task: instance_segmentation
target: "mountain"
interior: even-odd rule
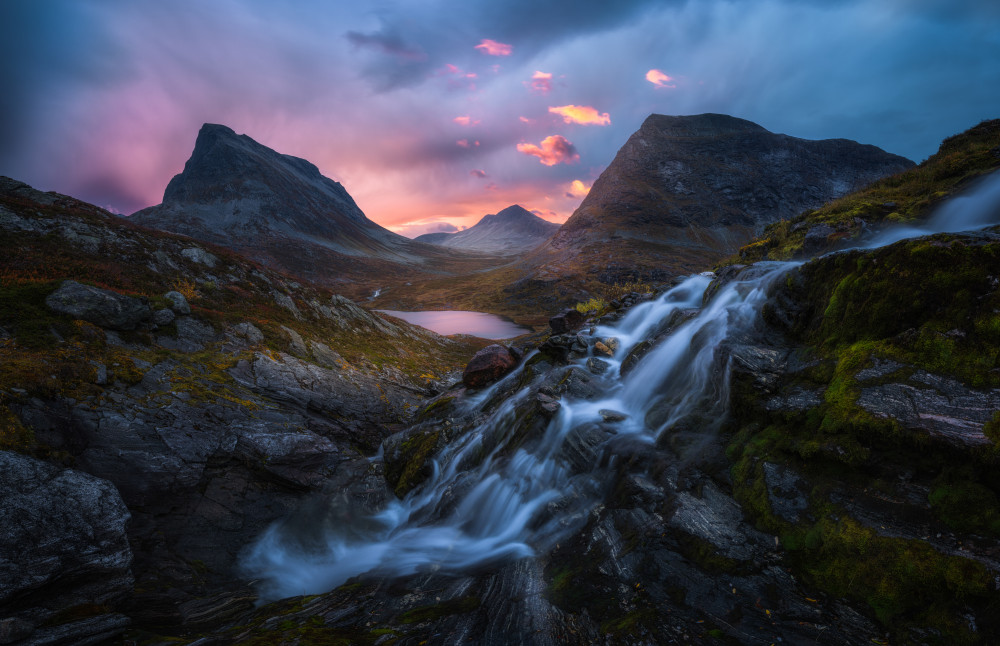
[[[395,234],[368,219],[342,185],[322,175],[316,166],[303,159],[279,153],[223,125],[205,124],[199,131],[193,152],[182,172],[171,179],[165,190],[162,204],[141,210],[129,217],[132,222],[227,247],[266,264],[324,284],[341,285],[346,282],[412,276],[414,272],[447,273],[457,260],[460,269],[463,258]]]
[[[475,225],[465,230],[455,233],[434,233],[418,236],[415,240],[453,248],[502,254],[515,254],[530,250],[548,239],[559,229],[559,225],[542,219],[519,205],[512,205],[495,214],[486,215]]]
[[[414,240],[430,244],[440,244],[453,234],[448,232],[435,232],[431,233],[423,234],[414,238]]]
[[[577,209],[552,238],[532,252],[515,267],[502,267],[475,277],[478,289],[463,277],[453,282],[449,292],[432,291],[438,303],[445,298],[461,307],[486,309],[516,316],[531,311],[552,311],[609,291],[607,286],[638,281],[657,284],[708,267],[746,244],[767,225],[797,215],[889,175],[913,167],[913,162],[875,147],[843,139],[814,141],[773,133],[752,122],[726,115],[666,116],[651,114],[618,152]]]

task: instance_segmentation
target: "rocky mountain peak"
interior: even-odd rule
[[[543,219],[519,205],[512,205],[494,214],[485,215],[477,224],[470,228],[453,234],[440,233],[426,234],[417,238],[421,242],[462,249],[504,254],[519,253],[531,249],[548,239],[560,226]]]
[[[685,116],[672,116],[656,114],[649,114],[637,133],[648,133],[652,132],[673,137],[698,136],[708,136],[739,133],[767,133],[768,131],[754,122],[724,114],[706,113],[705,114]]]

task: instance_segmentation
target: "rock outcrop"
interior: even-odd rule
[[[505,375],[516,366],[518,358],[509,347],[498,344],[491,344],[476,353],[467,365],[463,373],[462,380],[466,387],[473,388],[481,388],[494,382]]]
[[[0,450],[0,560],[0,635],[7,631],[4,642],[50,643],[46,639],[56,632],[71,636],[81,644],[85,638],[109,638],[122,631],[129,622],[120,612],[115,612],[133,592],[132,553],[126,531],[130,515],[116,488],[109,482],[76,470],[61,469],[33,458]],[[73,608],[87,609],[83,623],[66,611]]]

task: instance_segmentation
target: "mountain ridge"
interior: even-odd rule
[[[483,216],[476,224],[469,228],[455,233],[438,232],[418,236],[415,240],[448,247],[469,250],[508,254],[528,251],[545,241],[559,229],[559,225],[543,219],[519,205],[515,204],[496,213]]]

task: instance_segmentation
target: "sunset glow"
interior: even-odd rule
[[[580,157],[573,144],[560,135],[552,135],[543,139],[539,145],[519,143],[516,148],[521,153],[538,157],[542,165],[551,166],[561,163],[570,164],[579,161]]]
[[[7,38],[10,77],[0,109],[0,174],[127,213],[159,203],[172,176],[182,171],[203,122],[221,123],[279,152],[308,160],[347,190],[368,218],[386,227],[432,218],[473,218],[514,204],[567,217],[583,197],[575,181],[588,188],[649,114],[727,112],[799,138],[852,138],[919,160],[933,153],[941,139],[994,115],[1000,99],[995,33],[958,10],[947,21],[913,3],[887,4],[879,18],[894,26],[860,49],[845,49],[872,14],[863,3],[837,3],[834,9],[807,2],[792,15],[781,2],[762,12],[748,3],[707,0],[703,3],[584,4],[570,13],[527,2],[499,8],[487,3],[466,3],[445,13],[437,4],[385,0],[375,12],[358,4],[302,0],[296,3],[204,2],[137,3],[100,0],[56,0],[60,12],[43,2],[5,0],[22,8],[0,25]],[[810,38],[761,38],[793,30]],[[789,64],[816,71],[815,75],[788,74]],[[925,35],[918,48],[903,36],[920,31]],[[891,94],[881,70],[895,69]],[[886,120],[888,95],[899,118]],[[953,35],[962,25],[962,46],[956,48]],[[843,53],[834,63],[829,56],[832,47]],[[960,84],[953,70],[965,70]]]
[[[584,125],[611,125],[610,117],[608,113],[600,113],[594,108],[590,106],[577,106],[572,104],[568,105],[548,108],[549,112],[561,116],[566,124],[572,123]]]
[[[507,56],[511,55],[513,49],[512,45],[502,43],[489,39],[483,39],[475,48],[486,54],[493,56]]]
[[[585,185],[581,180],[573,180],[565,194],[569,198],[581,199],[587,196],[590,190],[590,186]]]

